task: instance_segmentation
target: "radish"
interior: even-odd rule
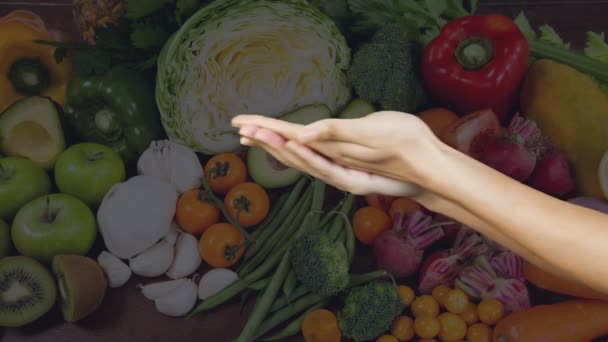
[[[495,253],[491,255],[489,260],[490,264],[495,271],[498,276],[518,279],[525,282],[524,267],[524,263],[523,259],[511,251],[501,251]]]
[[[542,136],[539,129],[534,121],[524,119],[517,114],[511,121],[506,133],[502,135],[493,137],[485,142],[481,152],[480,161],[487,165],[504,174],[519,181],[522,181],[528,178],[534,170],[538,154],[542,147]]]
[[[473,298],[482,299],[498,299],[504,306],[506,314],[527,309],[531,306],[530,295],[525,282],[520,279],[502,275],[498,275],[486,256],[483,255],[476,258],[475,262],[468,266],[463,270],[455,281],[455,286],[459,288]]]
[[[574,188],[574,182],[568,161],[563,154],[556,150],[551,150],[542,156],[542,157],[537,163],[535,170],[527,181],[528,185],[540,191],[552,196],[561,197],[571,192]]]
[[[408,216],[402,213],[396,214],[392,229],[384,232],[374,241],[373,248],[373,252],[376,262],[377,267],[386,271],[396,277],[407,277],[415,274],[419,268],[422,261],[424,250],[443,237],[444,233],[440,226],[436,224],[432,224],[432,218],[421,211],[417,211]]]
[[[475,257],[484,253],[488,250],[488,247],[483,241],[480,235],[467,227],[463,227],[459,232],[452,248],[445,250],[435,252],[426,258],[420,270],[418,288],[419,292],[426,294],[430,293],[437,285],[444,285],[453,288],[454,281],[465,264],[470,258]]]

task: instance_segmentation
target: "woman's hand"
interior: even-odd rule
[[[340,165],[351,171],[357,170],[419,185],[427,167],[431,167],[433,151],[437,145],[438,140],[424,122],[414,115],[398,112],[382,111],[357,119],[326,119],[304,126],[258,115],[242,115],[233,119],[233,125],[241,129],[241,135],[252,140],[250,142],[263,140],[269,146],[280,137],[287,141],[276,142],[280,145],[275,147],[275,153],[280,153],[278,147],[290,148],[293,155],[298,155],[309,163],[313,155],[311,151],[306,149],[305,145],[334,162],[333,166]],[[269,138],[270,132],[276,132],[278,136]],[[260,133],[260,137],[256,137],[251,134]],[[257,132],[264,128],[264,133]],[[334,167],[331,172],[337,172]]]
[[[285,165],[297,169],[323,181],[343,191],[351,192],[356,195],[366,195],[375,193],[393,196],[403,196],[407,197],[414,196],[420,193],[420,188],[412,184],[381,176],[341,166],[325,158],[306,146],[296,142],[287,140],[276,132],[263,128],[252,126],[243,126],[240,131],[243,136],[241,141],[244,145],[260,147],[271,154]]]

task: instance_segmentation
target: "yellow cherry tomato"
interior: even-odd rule
[[[390,331],[392,335],[396,337],[401,342],[405,341],[409,341],[414,338],[415,334],[414,329],[414,322],[412,318],[408,316],[401,316],[396,319],[392,323]]]
[[[494,325],[503,318],[504,314],[504,305],[499,300],[495,299],[485,299],[480,302],[477,307],[478,314],[479,320],[483,323],[490,325]]]
[[[415,299],[411,306],[411,310],[414,316],[417,317],[426,315],[427,316],[435,317],[439,314],[440,310],[439,304],[435,298],[430,295],[422,295]]]
[[[448,293],[451,289],[448,287],[444,285],[437,285],[432,291],[432,295],[437,301],[441,306],[443,306],[444,300]]]
[[[399,342],[399,341],[395,336],[391,335],[382,335],[384,336],[380,336],[377,340],[376,338],[376,342]]]
[[[432,338],[430,339],[422,338],[424,339],[419,339],[418,342],[437,342],[437,340]]]
[[[465,338],[467,331],[467,325],[461,317],[456,314],[449,312],[445,312],[440,314],[438,318],[440,322],[440,326],[439,338],[444,342],[454,342],[459,341]]]
[[[411,287],[403,285],[401,285],[397,287],[397,291],[402,304],[406,307],[408,307],[413,302],[415,298],[415,294],[413,289]]]
[[[485,324],[481,323],[477,323],[470,326],[467,331],[466,338],[468,342],[492,342],[493,337],[493,333],[492,328]]]
[[[416,335],[422,338],[432,338],[438,335],[440,330],[440,323],[437,317],[427,316],[420,316],[416,318],[414,324],[414,328]]]
[[[302,322],[301,327],[302,334],[306,342],[339,342],[342,337],[338,324],[337,316],[331,311],[324,309],[318,309],[307,314]]]
[[[444,307],[450,312],[457,314],[464,312],[469,302],[469,298],[467,294],[463,291],[459,289],[452,289],[447,293],[443,303]]]
[[[467,325],[471,325],[476,323],[480,320],[479,319],[477,311],[477,305],[470,301],[466,308],[463,312],[459,314],[462,319],[463,317],[463,319]]]

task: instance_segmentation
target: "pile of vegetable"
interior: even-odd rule
[[[419,116],[441,141],[513,179],[562,200],[608,214],[608,47],[603,34],[588,32],[585,49],[576,51],[547,24],[534,31],[523,13],[513,19],[501,14],[477,15],[477,1],[241,0],[109,0],[93,2],[74,1],[75,20],[82,34],[83,42],[66,41],[62,33],[49,29],[37,14],[19,9],[0,18],[0,70],[7,70],[0,83],[0,327],[18,327],[33,323],[59,305],[65,321],[76,322],[96,314],[110,290],[125,286],[152,302],[160,315],[200,320],[226,305],[254,303],[243,327],[234,335],[235,341],[282,340],[301,335],[306,341],[542,341],[588,341],[608,335],[608,295],[541,269],[452,218],[430,211],[411,199],[374,195],[357,198],[282,164],[262,149],[242,147],[230,120],[236,113],[256,113],[304,125],[327,118],[355,119],[380,110],[404,111]],[[548,293],[561,298],[548,304],[535,297]]]

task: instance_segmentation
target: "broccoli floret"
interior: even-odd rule
[[[350,290],[346,297],[342,308],[339,315],[339,325],[343,335],[356,341],[364,341],[373,340],[384,333],[389,330],[392,323],[403,311],[404,307],[400,300],[396,287],[393,283],[385,281],[373,281],[366,285],[354,288]]]
[[[386,26],[375,33],[371,40],[360,47],[354,55],[352,63],[348,71],[348,78],[358,97],[378,105],[384,110],[392,110],[412,113],[420,111],[427,102],[428,97],[421,79],[420,70],[420,46],[415,40],[410,38],[408,29],[398,24],[392,24]]]
[[[342,290],[348,285],[349,279],[349,266],[346,248],[342,243],[332,241],[325,232],[317,231],[311,231],[295,239],[291,245],[290,256],[290,261],[297,278],[310,292],[325,296],[333,296]]]

